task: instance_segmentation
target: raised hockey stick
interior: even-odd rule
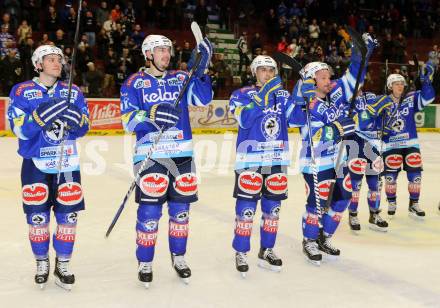
[[[379,139],[380,143],[379,154],[380,159],[382,160],[383,167],[384,169],[383,154],[383,139],[385,124],[385,114],[382,115],[381,123],[381,127]],[[376,194],[375,209],[378,209],[381,197],[381,190],[382,186],[381,181],[381,172],[383,171],[380,171],[377,176],[377,187]],[[386,59],[385,66],[385,81],[384,92],[386,95],[387,91],[387,85],[388,65],[388,59]]]
[[[307,99],[303,98],[306,104],[305,111],[306,109],[306,118],[308,129],[308,136],[311,152],[311,163],[313,180],[314,188],[314,193],[315,201],[317,208],[318,222],[321,227],[322,212],[322,208],[320,205],[319,189],[318,184],[319,184],[316,166],[316,162],[313,141],[311,127],[311,122]],[[274,54],[274,58],[276,62],[290,66],[296,73],[299,73],[303,66],[293,58],[284,53],[279,52]]]
[[[74,44],[72,52],[70,72],[69,73],[68,87],[67,102],[70,103],[71,94],[72,90],[73,78],[73,73],[75,68],[76,60],[77,47],[79,38],[79,29],[82,10],[82,0],[78,0],[78,9],[77,16],[75,33],[74,38]],[[64,125],[61,132],[62,138],[60,153],[60,157],[57,166],[57,185],[59,185],[61,177],[62,165],[64,153],[65,142],[64,131],[65,125]]]
[[[122,202],[115,215],[106,232],[105,236],[107,239],[119,218],[124,208],[126,203],[134,190],[141,176],[141,174],[144,170],[162,136],[164,131],[163,127],[161,127],[146,155],[146,156],[138,170]],[[197,53],[194,65],[191,69],[189,73],[188,77],[182,87],[177,98],[174,103],[174,106],[178,106],[184,95],[193,77],[193,75],[198,68],[202,59],[201,53]]]
[[[361,63],[360,68],[357,74],[356,79],[355,85],[351,99],[349,111],[348,116],[351,117],[353,112],[356,98],[360,83],[361,76],[366,64],[366,55],[368,50],[362,37],[353,29],[350,27],[346,27],[347,31],[350,35],[354,46],[361,54]],[[334,180],[330,182],[328,199],[326,201],[326,208],[330,207],[333,197],[334,190],[336,183],[339,171],[341,167],[343,162],[342,160],[344,155],[345,149],[345,139],[346,138],[342,137],[341,146],[338,152],[338,155],[336,160],[335,171],[336,175]]]

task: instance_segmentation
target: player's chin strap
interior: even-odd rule
[[[167,70],[165,69],[163,70],[161,69],[155,64],[153,52],[152,55],[151,59],[146,58],[152,63],[152,64],[156,69],[162,73],[163,73]]]

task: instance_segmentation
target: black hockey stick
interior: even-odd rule
[[[385,114],[383,114],[381,120],[381,127],[380,134],[378,138],[380,142],[379,153],[379,158],[381,159],[382,163],[382,167],[384,170],[383,151],[383,140],[385,125]],[[382,190],[381,175],[382,171],[381,169],[378,173],[377,178],[377,184],[378,186],[376,190],[376,194],[375,209],[378,209],[381,198],[381,188]],[[386,95],[387,91],[387,86],[388,64],[388,59],[386,59],[385,66],[385,81],[384,92]]]
[[[161,127],[146,155],[146,156],[138,170],[122,202],[115,215],[106,232],[105,236],[107,239],[119,218],[124,208],[126,203],[134,190],[140,178],[142,173],[145,169],[158,143],[162,136],[164,131],[163,127]],[[195,72],[198,68],[201,62],[202,58],[201,53],[197,53],[194,65],[191,69],[189,73],[188,77],[182,87],[177,98],[174,103],[174,106],[178,106],[184,95],[192,79]],[[198,40],[197,34],[195,35],[197,40]]]
[[[361,61],[360,68],[357,74],[356,79],[355,86],[352,94],[348,116],[351,117],[355,106],[355,102],[360,83],[361,77],[366,64],[366,55],[368,50],[362,37],[355,30],[350,27],[346,27],[347,31],[350,35],[352,39],[353,46],[361,53]],[[345,139],[346,138],[342,137],[341,146],[338,152],[338,157],[337,155],[335,170],[336,175],[334,180],[330,182],[328,199],[326,201],[326,208],[330,207],[333,197],[334,190],[336,183],[339,171],[342,165],[343,161],[342,161],[345,148]]]
[[[316,166],[316,161],[313,142],[311,127],[311,121],[310,112],[308,106],[309,103],[305,97],[303,97],[304,101],[306,104],[305,108],[306,116],[308,131],[308,139],[310,145],[311,155],[311,163],[313,180],[314,188],[314,193],[315,201],[317,208],[318,222],[321,227],[322,213],[322,209],[320,205],[319,189],[318,184],[319,184]],[[290,66],[297,74],[302,70],[302,65],[297,61],[293,58],[283,53],[278,52],[273,55],[276,62]]]
[[[79,34],[80,22],[82,10],[82,0],[78,0],[78,9],[77,16],[75,33],[74,38],[74,44],[71,59],[71,65],[69,74],[68,85],[67,103],[70,103],[71,94],[72,90],[73,78],[73,73],[75,68],[76,60],[77,47],[79,38]],[[57,185],[59,185],[61,176],[62,164],[64,153],[65,141],[64,133],[64,129],[66,125],[64,125],[61,132],[62,138],[60,153],[60,157],[57,166],[58,171],[57,174]]]

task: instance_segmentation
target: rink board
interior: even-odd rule
[[[191,128],[194,134],[221,134],[228,131],[233,132],[237,132],[237,121],[230,112],[228,100],[215,100],[207,106],[189,106]],[[97,136],[123,135],[124,133],[121,122],[120,104],[118,99],[100,99],[88,98],[89,117],[91,125],[91,129],[88,135]],[[425,108],[423,112],[420,112],[415,115],[415,120],[419,132],[440,132],[440,105],[432,105]],[[7,109],[9,100],[6,98],[0,98],[0,137],[13,136],[7,120]],[[298,132],[298,129],[289,129],[289,132]]]

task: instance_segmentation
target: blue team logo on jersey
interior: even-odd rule
[[[262,119],[261,124],[261,129],[262,133],[267,140],[275,140],[279,137],[281,130],[281,125],[280,120],[278,116],[274,114],[268,114]]]
[[[69,134],[68,130],[65,129],[65,125],[64,124],[61,120],[58,119],[52,123],[52,127],[49,129],[43,132],[43,137],[45,140],[47,142],[54,145],[59,145],[62,141],[63,140],[67,138]]]

